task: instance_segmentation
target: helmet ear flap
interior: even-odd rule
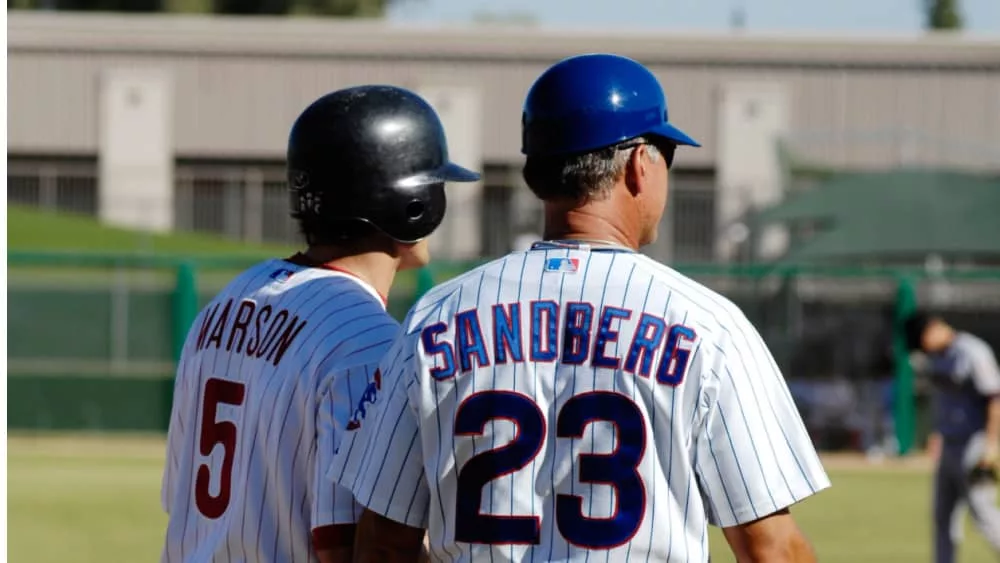
[[[410,190],[406,193],[394,193],[387,196],[393,200],[380,208],[371,222],[392,238],[400,242],[409,243],[417,242],[427,237],[435,231],[443,221],[446,207],[445,184],[439,181]]]

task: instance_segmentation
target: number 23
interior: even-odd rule
[[[555,520],[561,535],[571,544],[592,549],[611,549],[628,542],[638,530],[644,517],[646,494],[638,467],[645,451],[646,435],[643,415],[634,402],[620,394],[608,392],[590,392],[574,396],[558,411],[555,435],[560,438],[581,438],[587,425],[593,422],[604,421],[615,423],[617,442],[612,452],[607,454],[579,454],[576,466],[580,482],[608,485],[614,488],[615,508],[611,517],[605,518],[588,517],[583,514],[583,498],[577,495],[557,494]],[[535,458],[541,449],[546,433],[545,417],[533,400],[519,393],[504,391],[486,391],[469,396],[458,408],[455,421],[455,436],[482,436],[487,422],[498,419],[509,420],[516,425],[515,438],[509,444],[475,455],[459,470],[456,503],[456,541],[468,543],[491,544],[539,544],[540,520],[535,516],[500,516],[483,514],[481,510],[482,489],[491,481],[522,469]]]

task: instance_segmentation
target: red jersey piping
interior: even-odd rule
[[[365,281],[359,276],[351,271],[324,263],[318,263],[312,260],[300,252],[283,260],[297,266],[321,269],[332,271],[346,275],[369,287],[372,285]],[[375,291],[382,301],[384,306],[388,307],[388,298],[376,290]]]

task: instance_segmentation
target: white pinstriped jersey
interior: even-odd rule
[[[707,523],[725,527],[751,521],[812,495],[830,484],[777,366],[756,330],[732,302],[642,255],[623,250],[541,242],[530,251],[513,253],[434,288],[414,305],[380,368],[384,381],[372,416],[346,435],[330,471],[331,478],[354,491],[359,503],[393,520],[427,529],[432,558],[443,561],[664,561],[689,563],[708,560]]]
[[[348,274],[321,267],[308,267],[300,254],[288,260],[270,260],[251,268],[232,281],[197,317],[186,341],[177,371],[162,491],[163,509],[170,515],[162,562],[288,562],[315,561],[310,532],[320,526],[355,522],[361,511],[349,493],[324,478],[339,439],[362,411],[375,385],[377,363],[398,331],[398,323],[386,313],[384,302],[374,289]]]

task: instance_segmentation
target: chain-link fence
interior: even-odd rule
[[[72,428],[161,430],[166,421],[175,354],[196,310],[253,260],[206,256],[183,263],[174,259],[113,256],[60,256],[14,253],[8,255],[8,352],[9,428]],[[947,272],[934,277],[896,270],[767,269],[759,266],[740,268],[705,265],[679,268],[737,303],[760,331],[781,367],[818,446],[823,449],[866,449],[892,440],[893,381],[896,370],[892,353],[893,319],[902,274],[915,278],[919,304],[938,312],[958,328],[980,335],[1000,351],[1000,271]],[[415,273],[401,274],[390,296],[389,312],[401,320],[420,289]],[[438,263],[429,268],[432,278],[438,283],[474,266],[470,263]],[[926,436],[927,391],[918,383],[916,397],[918,414],[917,443]]]
[[[900,280],[915,279],[918,306],[939,314],[959,329],[979,335],[1000,351],[1000,273],[985,271],[954,272],[934,278],[923,273],[886,269],[779,269],[769,272],[756,268],[719,274],[712,266],[692,270],[693,277],[736,302],[760,331],[788,380],[794,396],[818,446],[825,449],[850,449],[895,448],[895,430],[892,419],[895,407],[894,380],[899,368],[893,349],[894,316],[899,306]],[[917,417],[914,439],[919,446],[928,435],[929,393],[925,380],[917,378],[915,396]]]
[[[159,430],[170,407],[163,397],[173,371],[171,348],[171,297],[175,283],[169,271],[132,265],[66,265],[54,263],[18,266],[15,258],[8,265],[8,415],[10,428],[81,428]]]

